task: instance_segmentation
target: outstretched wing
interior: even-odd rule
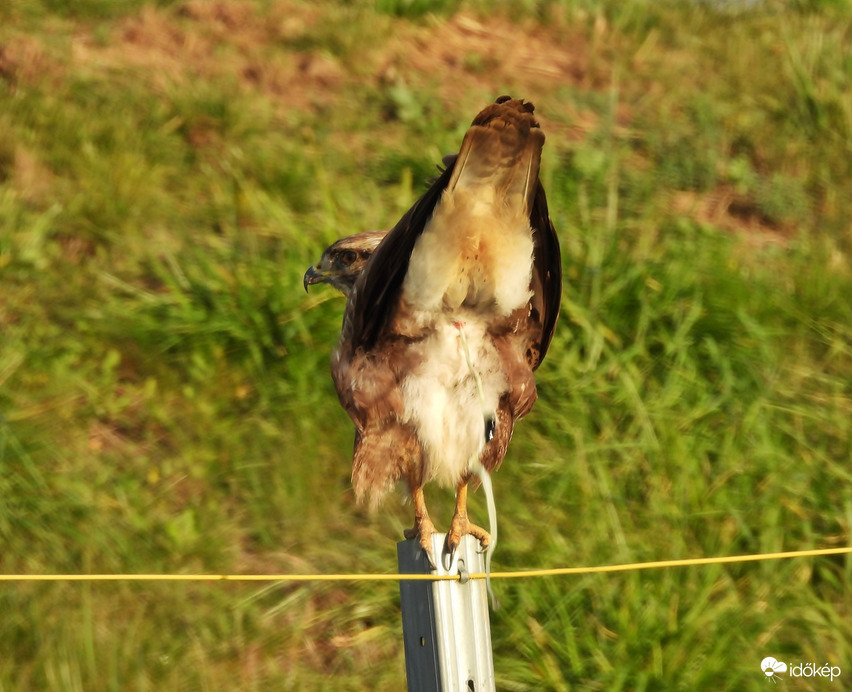
[[[458,155],[445,156],[443,162],[447,167],[422,196],[387,235],[373,254],[356,283],[346,310],[341,336],[341,346],[351,354],[358,349],[370,350],[394,315],[415,243],[428,223],[445,190],[459,179],[465,164],[465,145]],[[525,184],[531,196],[530,223],[533,232],[534,258],[531,285],[532,295],[527,326],[536,337],[531,347],[531,366],[536,369],[545,356],[552,338],[559,313],[562,288],[561,255],[555,230],[549,216],[545,192],[538,178],[536,165],[535,173],[526,179]],[[502,98],[484,110],[473,120],[472,129],[487,126],[506,99]]]

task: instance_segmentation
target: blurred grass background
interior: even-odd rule
[[[391,226],[417,196],[443,154],[455,151],[474,113],[503,92],[534,101],[548,139],[542,175],[563,248],[565,297],[554,346],[538,374],[540,400],[518,430],[495,484],[501,524],[494,569],[585,565],[849,545],[852,520],[852,266],[852,9],[847,2],[665,3],[565,0],[489,3],[458,0],[245,1],[8,0],[0,6],[0,567],[3,573],[88,572],[395,572],[394,544],[410,521],[410,507],[392,502],[376,517],[356,509],[349,486],[352,426],[338,405],[327,368],[344,302],[329,289],[302,291],[301,276],[328,243],[347,233]],[[0,690],[399,690],[405,680],[398,597],[394,584],[6,584],[0,588]],[[497,583],[502,609],[492,615],[496,676],[500,690],[765,690],[761,659],[835,664],[852,676],[852,559],[842,557]],[[433,518],[444,529],[451,513],[451,494],[429,487]],[[824,681],[795,680],[796,690],[824,690]],[[471,511],[484,519],[484,500],[476,493]]]

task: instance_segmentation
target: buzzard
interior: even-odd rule
[[[376,230],[357,233],[337,240],[324,251],[319,261],[308,269],[304,275],[303,284],[306,291],[311,284],[327,283],[335,288],[348,298],[355,282],[375,249],[388,233],[388,230]],[[440,172],[453,165],[457,157],[457,154],[447,154],[442,159],[443,167],[437,166]]]
[[[328,283],[348,297],[355,282],[375,249],[387,234],[387,230],[365,231],[337,240],[324,251],[319,261],[305,272],[303,283],[306,290],[308,286],[318,283]]]
[[[561,296],[561,262],[558,242],[538,175],[544,136],[535,118],[533,104],[504,96],[478,114],[464,137],[459,154],[445,159],[447,167],[424,194],[379,243],[360,272],[350,270],[363,255],[339,254],[340,261],[350,269],[333,268],[337,254],[331,245],[318,266],[307,270],[305,284],[326,280],[348,294],[339,344],[332,357],[332,376],[341,402],[356,426],[352,480],[356,498],[375,508],[398,481],[407,481],[414,506],[414,527],[405,533],[431,555],[431,536],[436,530],[427,512],[423,488],[431,480],[457,488],[457,500],[445,547],[451,554],[466,533],[475,536],[485,548],[490,534],[467,519],[467,488],[474,468],[496,469],[504,458],[516,421],[529,412],[536,398],[534,373],[548,350],[558,315]],[[335,272],[334,279],[319,278],[328,267]],[[359,234],[338,242],[370,240]]]

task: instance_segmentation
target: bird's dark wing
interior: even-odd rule
[[[342,341],[346,341],[351,353],[360,348],[368,351],[374,346],[381,332],[391,318],[396,307],[415,243],[432,216],[433,209],[438,204],[452,174],[455,162],[445,157],[446,168],[408,212],[400,220],[379,245],[365,267],[355,286],[345,313],[342,335]]]
[[[552,339],[560,308],[562,289],[562,274],[560,249],[555,229],[550,219],[544,189],[540,181],[538,181],[530,217],[530,221],[533,232],[534,254],[532,285],[533,295],[531,302],[533,310],[537,311],[541,326],[541,339],[538,351],[538,357],[533,362],[532,366],[535,370],[544,358]]]
[[[455,161],[445,157],[448,167],[387,235],[373,254],[357,283],[344,320],[343,335],[353,353],[358,348],[371,349],[383,328],[391,317],[406,274],[411,253],[418,238],[427,224],[451,177]],[[544,188],[538,182],[530,217],[534,246],[534,259],[532,283],[533,296],[531,302],[541,326],[538,353],[533,363],[533,370],[541,363],[550,345],[560,309],[562,286],[561,255],[557,236],[549,215]]]

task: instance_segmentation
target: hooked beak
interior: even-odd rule
[[[324,276],[321,272],[317,270],[316,266],[310,266],[306,272],[303,279],[303,285],[306,292],[308,291],[308,286],[314,284],[324,282]]]

